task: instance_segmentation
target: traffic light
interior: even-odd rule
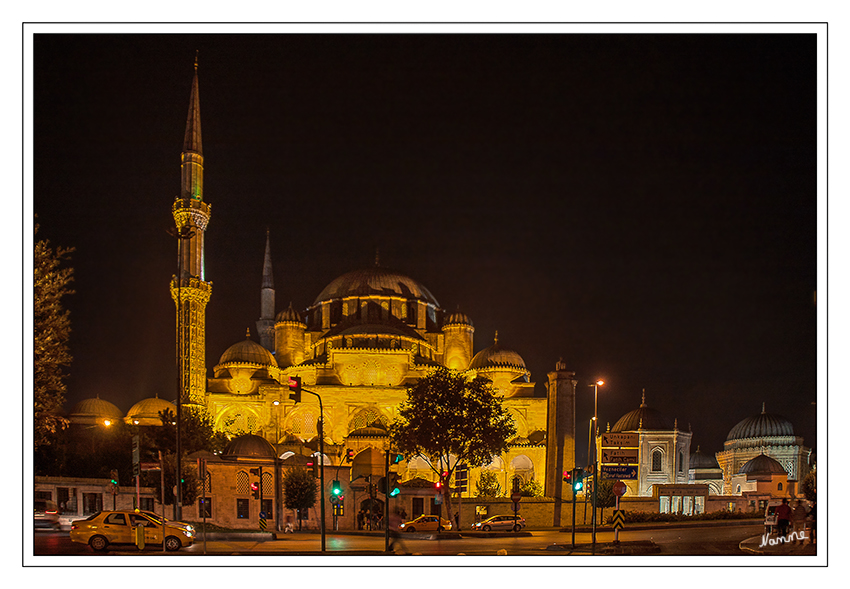
[[[398,485],[399,474],[392,472],[388,473],[388,490],[387,497],[394,497],[400,494],[400,488]]]
[[[259,483],[257,482],[251,482],[251,487],[252,497],[255,499],[260,499],[260,490]]]
[[[393,464],[397,464],[401,462],[404,458],[402,454],[398,453],[396,453],[392,461]]]
[[[440,480],[438,480],[435,484],[435,488],[439,490],[442,488],[442,484]]]
[[[572,486],[573,478],[573,471],[563,471],[563,481],[571,486]]]
[[[311,470],[312,475],[317,478],[320,476],[319,469],[319,459],[317,456],[313,456],[310,461],[306,464]]]
[[[341,495],[342,491],[341,485],[339,480],[334,480],[332,483],[332,492],[333,496],[337,496]]]
[[[289,387],[290,391],[289,398],[296,403],[300,403],[302,390],[301,389],[301,377],[297,376],[289,376]]]
[[[110,474],[111,478],[110,483],[113,485],[117,486],[119,485],[118,478],[118,470],[114,469],[112,469]]]
[[[352,449],[347,449],[346,452],[346,461],[348,462],[352,462],[354,458],[356,452]]]
[[[573,474],[573,487],[574,491],[578,492],[583,489],[583,485],[584,471],[579,468],[575,468]]]

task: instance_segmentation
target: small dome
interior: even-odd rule
[[[760,455],[750,460],[743,465],[739,471],[739,474],[786,474],[785,470],[779,462],[772,458],[764,454]]]
[[[233,439],[226,447],[222,455],[223,457],[240,458],[256,458],[258,459],[275,458],[275,449],[266,439],[260,436],[252,434],[246,434]]]
[[[495,338],[495,343],[490,347],[480,351],[474,356],[470,364],[469,368],[474,369],[480,369],[506,367],[515,368],[526,370],[526,366],[521,356],[515,351],[501,345],[498,341],[498,331]]]
[[[272,366],[277,367],[277,363],[272,353],[261,345],[249,339],[246,339],[229,347],[222,355],[219,362],[220,365],[231,363],[258,364],[264,366]]]
[[[776,436],[794,436],[793,427],[790,421],[783,417],[765,412],[765,408],[763,403],[762,412],[755,416],[744,419],[731,429],[727,437],[727,441],[749,438],[754,438]]]
[[[69,417],[72,421],[79,423],[101,421],[104,419],[117,420],[123,417],[122,411],[115,405],[108,401],[102,400],[97,397],[92,399],[86,399],[76,404],[70,412]]]
[[[176,405],[156,396],[153,398],[144,399],[135,404],[128,412],[125,421],[130,424],[147,425],[163,425],[160,416],[160,412],[167,410],[176,416]]]
[[[378,266],[350,272],[335,279],[318,295],[313,304],[317,306],[320,302],[355,296],[361,297],[375,295],[396,296],[411,300],[422,300],[439,307],[438,303],[430,291],[418,282],[403,274]]]
[[[302,319],[298,313],[293,307],[290,301],[289,307],[282,311],[277,314],[276,319],[277,322],[293,322],[304,323]]]
[[[711,468],[716,469],[720,467],[714,455],[701,453],[699,446],[696,451],[690,455],[689,464],[689,469],[704,469]]]
[[[636,431],[640,429],[649,430],[672,430],[673,426],[667,417],[660,412],[646,405],[644,395],[640,407],[626,414],[619,419],[611,429],[611,432],[616,433],[630,431]]]
[[[451,325],[467,325],[472,326],[473,324],[470,318],[466,314],[462,312],[459,309],[454,312],[450,314],[445,318],[444,322],[444,326]]]

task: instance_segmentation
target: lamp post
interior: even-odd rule
[[[593,420],[594,428],[593,444],[594,450],[593,492],[592,507],[592,543],[595,547],[596,541],[597,504],[598,482],[598,473],[599,467],[598,454],[596,444],[598,437],[598,387],[604,385],[604,381],[600,379],[590,385],[594,388],[594,416]]]

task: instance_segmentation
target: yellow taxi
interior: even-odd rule
[[[399,525],[399,530],[403,532],[430,531],[437,531],[439,524],[443,530],[452,530],[452,525],[450,521],[435,515],[421,515],[411,521],[403,523]]]
[[[163,545],[163,518],[150,511],[119,511],[102,511],[94,514],[83,520],[72,521],[70,539],[75,542],[86,543],[95,551],[103,551],[111,544],[136,544],[137,528],[144,528],[144,545]],[[194,543],[195,531],[192,525],[181,522],[165,519],[165,549],[173,552],[184,546],[190,546]]]

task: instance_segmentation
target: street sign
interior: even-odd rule
[[[144,462],[140,463],[140,467],[141,471],[156,471],[160,470],[160,462]]]
[[[628,487],[622,481],[618,480],[613,484],[613,491],[618,497],[622,497],[625,493]]]
[[[636,480],[638,477],[638,466],[620,465],[602,465],[600,472],[602,479]]]
[[[134,476],[138,476],[140,473],[140,455],[139,436],[135,434],[132,439],[132,451],[133,473]]]
[[[639,461],[639,450],[635,448],[619,449],[605,448],[601,448],[601,458],[600,462],[604,464],[612,463],[625,464],[637,464]]]
[[[521,495],[519,492],[515,492],[511,494],[511,499],[514,503],[518,503],[521,499]]]
[[[615,510],[613,517],[613,526],[615,530],[624,528],[624,510]]]
[[[601,434],[601,447],[639,447],[639,433],[615,433],[607,432]]]

